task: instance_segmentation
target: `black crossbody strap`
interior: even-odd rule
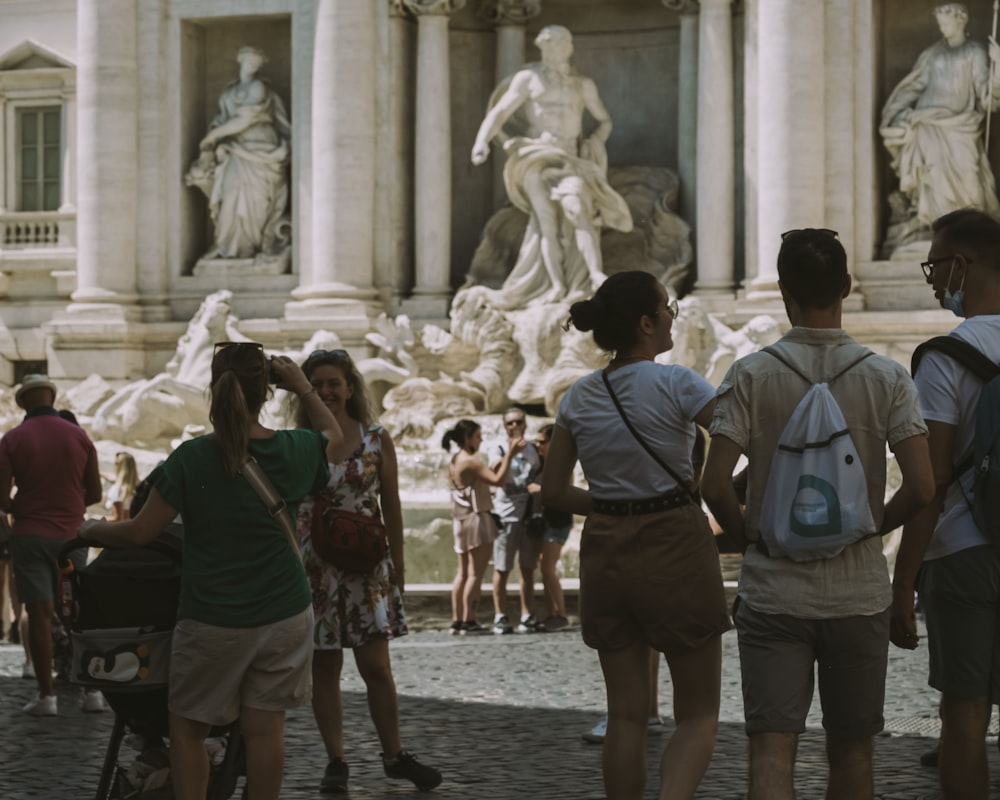
[[[612,387],[606,371],[602,371],[602,378],[609,394],[621,418],[632,435],[643,448],[675,481],[680,489],[684,490],[689,496],[693,497],[687,484],[668,464],[661,459],[642,437],[629,420],[617,396]]]

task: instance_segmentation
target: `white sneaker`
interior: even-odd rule
[[[582,739],[587,742],[601,744],[603,743],[606,735],[608,720],[606,716],[601,718],[593,728],[588,732],[582,735]]]
[[[23,707],[23,711],[28,714],[34,716],[53,716],[57,715],[57,697],[53,695],[44,696],[38,695],[35,699],[28,703]]]
[[[26,661],[25,662],[22,668],[22,678],[27,679],[36,679],[36,673],[33,666],[33,663]]]
[[[85,691],[81,699],[80,706],[84,712],[93,713],[103,712],[107,710],[107,705],[105,699],[100,691]]]

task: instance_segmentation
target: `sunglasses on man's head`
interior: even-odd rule
[[[262,344],[257,342],[238,342],[224,341],[224,342],[215,342],[213,355],[218,353],[219,351],[231,348],[250,348],[262,352],[264,348]]]

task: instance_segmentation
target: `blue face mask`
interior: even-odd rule
[[[963,274],[962,282],[958,290],[953,293],[946,288],[944,296],[942,300],[942,306],[960,318],[965,318],[966,314],[964,308],[964,287],[965,275]],[[954,268],[954,261],[953,261],[947,285],[950,286],[952,276]]]

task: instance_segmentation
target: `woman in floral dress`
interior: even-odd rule
[[[404,575],[402,519],[395,449],[390,435],[372,419],[364,381],[346,350],[317,350],[301,366],[312,385],[343,428],[344,440],[330,465],[331,480],[324,491],[333,506],[383,519],[389,545],[387,557],[369,574],[343,573],[314,552],[311,539],[313,500],[300,504],[297,522],[304,564],[312,589],[315,620],[313,667],[313,710],[329,759],[320,787],[321,793],[346,793],[350,769],[344,759],[343,708],[340,687],[344,648],[352,649],[358,670],[366,685],[369,710],[381,743],[384,772],[390,778],[409,779],[420,789],[432,789],[441,782],[441,773],[423,764],[401,748],[397,694],[391,670],[388,640],[408,634],[402,602]]]

